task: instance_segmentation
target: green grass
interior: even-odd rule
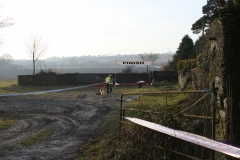
[[[47,129],[49,130],[44,130],[34,135],[32,135],[24,140],[23,140],[22,144],[25,146],[29,146],[40,142],[47,139],[48,138],[54,133],[53,129]]]
[[[162,117],[155,114],[157,112],[169,111],[173,113],[177,113],[180,109],[181,106],[177,103],[180,101],[184,101],[187,98],[185,94],[181,93],[182,94],[151,94],[151,92],[155,92],[166,91],[166,88],[168,88],[167,92],[168,91],[175,90],[177,89],[177,85],[173,84],[167,84],[170,86],[166,87],[165,85],[152,87],[154,86],[142,88],[142,92],[150,92],[150,94],[145,94],[138,99],[123,103],[123,107],[129,109],[133,109],[134,110],[125,110],[124,111],[125,116],[134,117],[140,118],[139,117],[143,118],[146,116],[156,122]],[[129,95],[125,94],[123,100],[127,97],[135,96],[137,95]],[[137,94],[136,89],[135,89],[128,92],[126,93],[134,93],[134,90],[135,90],[135,94],[136,92]],[[135,110],[140,110],[140,112],[134,111],[132,111]],[[139,92],[139,94],[141,94],[141,92]],[[141,112],[142,111],[146,111],[145,112]],[[145,113],[148,112],[150,113]]]

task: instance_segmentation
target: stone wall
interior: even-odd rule
[[[180,87],[182,90],[186,89],[186,87],[189,83],[191,80],[191,76],[189,75],[185,75],[181,73],[179,73],[178,76],[178,82],[180,86]]]
[[[224,11],[219,13],[211,23],[210,27],[209,40],[210,46],[209,55],[211,63],[210,72],[210,86],[218,88],[216,98],[217,98],[216,109],[216,122],[218,122],[216,125],[216,139],[223,142],[232,143],[235,145],[240,145],[240,105],[240,65],[240,15],[236,12],[230,12]]]

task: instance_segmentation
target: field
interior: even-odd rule
[[[132,87],[121,87],[113,89],[114,94],[95,95],[100,90],[101,86],[85,88],[60,92],[14,96],[2,96],[5,94],[9,94],[26,92],[41,91],[63,88],[74,87],[72,86],[52,86],[48,87],[38,86],[19,86],[16,81],[1,81],[0,88],[0,138],[1,142],[0,147],[0,155],[1,159],[76,159],[83,156],[82,155],[85,150],[86,145],[90,143],[95,138],[99,135],[103,128],[105,121],[119,120],[119,111],[120,103],[115,99],[120,99],[121,93],[124,92],[140,92],[145,90],[149,87],[137,88],[136,86]]]
[[[124,86],[113,88],[113,94],[95,95],[103,86],[96,86],[58,92],[12,96],[12,94],[19,93],[26,93],[38,91],[46,91],[58,89],[76,87],[74,86],[24,86],[18,85],[16,81],[0,81],[0,138],[1,142],[0,147],[0,159],[76,159],[80,160],[87,159],[105,159],[111,157],[118,157],[117,154],[122,153],[121,149],[117,151],[119,147],[119,118],[120,100],[122,93],[130,93],[153,92],[168,90],[175,90],[179,87],[174,84],[169,85],[167,82],[161,82],[154,87],[148,85],[138,89],[138,86]],[[163,102],[157,101],[150,97],[152,99],[145,102],[149,105],[158,103],[158,105]],[[127,103],[131,106],[137,106],[138,100]],[[172,101],[177,97],[171,97]],[[164,99],[165,104],[165,96]]]
[[[114,101],[115,96],[119,96],[119,92],[108,96],[107,94],[100,96],[96,94],[100,87],[91,87],[89,88],[60,92],[42,94],[2,97],[0,97],[0,138],[1,142],[0,147],[0,155],[1,159],[73,159],[79,156],[84,148],[86,143],[98,134],[99,130],[103,125],[103,122],[112,114],[118,110],[119,102]],[[71,87],[73,86],[53,86],[49,87],[31,86],[19,86],[15,81],[1,81],[0,94],[6,94],[22,92],[28,92]]]

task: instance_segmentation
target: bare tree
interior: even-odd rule
[[[0,16],[0,28],[3,28],[11,26],[15,24],[15,22],[13,22],[13,19],[8,17],[2,19]],[[2,40],[0,40],[0,44],[2,44]]]
[[[0,28],[8,27],[15,24],[16,23],[14,23],[12,18],[6,17],[8,18],[1,19],[0,22]]]
[[[143,53],[145,54],[140,54],[140,59],[144,61],[149,61],[153,62],[153,63],[159,59],[159,54],[155,53]],[[147,67],[147,73],[148,71],[148,65]]]
[[[33,37],[32,37],[29,43],[26,43],[26,48],[27,46],[26,51],[27,51],[29,56],[32,60],[33,64],[33,76],[35,73],[35,69],[36,61],[40,58],[45,55],[48,49],[48,45],[43,43],[42,41],[42,37],[39,37],[35,36]]]

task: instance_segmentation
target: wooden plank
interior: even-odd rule
[[[207,116],[193,115],[184,114],[183,116],[187,117],[196,118],[208,119],[212,119],[212,117]]]
[[[144,110],[135,109],[131,108],[121,108],[121,110],[126,110],[139,112],[152,113],[156,114],[160,114],[160,112],[156,112]]]
[[[209,95],[211,93],[206,93],[206,94],[196,101],[195,103],[188,107],[179,112],[178,114],[174,115],[175,117],[185,112],[190,109],[196,105]]]
[[[154,94],[177,94],[192,93],[202,93],[202,90],[194,90],[190,91],[168,91],[154,92],[148,92],[134,93],[122,93],[122,95],[134,95],[143,94],[141,95],[146,94],[151,94],[149,95]]]

